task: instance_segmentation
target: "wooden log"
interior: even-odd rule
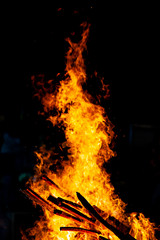
[[[119,230],[123,232],[125,234],[129,234],[130,230],[130,228],[126,225],[121,222],[114,217],[113,216],[109,216],[109,217],[105,219],[109,224],[115,227]],[[93,207],[99,214],[104,214],[104,211],[103,211],[96,206],[94,204]]]
[[[111,225],[100,216],[99,214],[90,204],[81,194],[77,192],[77,196],[80,201],[82,204],[92,215],[93,216],[102,224],[111,231],[118,237],[122,240],[135,240],[135,238],[128,234],[126,234],[126,235],[117,229],[113,226]]]
[[[57,190],[61,190],[59,186],[52,181],[52,180],[47,177],[48,176],[43,175],[42,178],[42,179],[50,185],[57,189]]]
[[[45,175],[44,174],[41,178],[47,183],[51,186],[58,190],[60,192],[61,192],[62,195],[69,197],[74,200],[72,201],[76,201],[75,200],[72,196],[68,194],[55,183],[49,178]]]
[[[53,205],[48,202],[41,197],[35,192],[32,189],[28,188],[24,190],[20,189],[20,191],[24,194],[30,199],[35,202],[43,208],[48,209],[50,212],[52,209],[53,213],[54,214],[55,214],[61,217],[62,217],[73,220],[75,222],[81,223],[84,221],[80,219],[65,212],[54,208]]]
[[[85,220],[92,224],[95,223],[95,219],[89,217],[77,210],[78,209],[73,208],[66,204],[58,200],[58,198],[54,198],[56,197],[50,195],[48,198],[48,200],[52,202],[55,206],[57,206],[62,209],[77,217]]]
[[[73,202],[69,200],[64,199],[60,197],[58,197],[58,201],[59,199],[60,201],[72,206],[75,208],[79,209],[83,207],[79,204]]]
[[[99,236],[99,240],[109,240],[109,239],[102,236]]]
[[[78,227],[60,227],[60,231],[72,231],[85,233],[90,234],[101,234],[101,232],[100,231],[87,229]]]
[[[106,220],[108,223],[115,227],[126,235],[129,234],[130,230],[130,228],[118,220],[112,216],[109,216]]]
[[[49,202],[45,200],[35,192],[32,190],[32,189],[28,188],[24,190],[20,189],[21,192],[23,193],[30,199],[42,207],[48,209],[50,212],[50,210],[54,210],[54,209],[53,205],[49,203]]]
[[[48,200],[54,204],[54,205],[59,206],[63,203],[62,202],[58,200],[59,199],[53,196],[54,195],[50,195],[48,198]]]
[[[54,210],[54,214],[58,215],[58,216],[73,220],[75,222],[81,223],[84,221],[82,220],[81,219],[71,215],[63,211],[56,209]]]

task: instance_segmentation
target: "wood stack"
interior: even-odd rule
[[[105,228],[106,228],[110,230],[112,232],[121,240],[134,240],[136,239],[129,234],[130,230],[128,227],[121,223],[116,219],[112,217],[111,219],[110,217],[104,220],[100,214],[97,207],[95,206],[91,206],[89,202],[79,193],[77,191],[77,196],[81,204],[76,203],[72,201],[59,197],[57,198],[53,196],[50,195],[47,200],[44,199],[38,194],[30,188],[26,188],[28,189],[22,190],[21,191],[28,197],[33,201],[40,205],[41,207],[53,212],[53,214],[72,220],[77,223],[80,224],[80,227],[75,226],[75,227],[71,226],[71,227],[67,226],[67,227],[64,226],[60,227],[60,231],[68,231],[91,234],[95,236],[96,235],[98,240],[107,240],[106,236],[105,235],[104,237],[102,232],[96,229],[100,222]],[[47,177],[43,176],[42,180],[44,180],[49,184],[59,189],[59,188],[60,187]],[[84,228],[81,227],[83,223],[85,227],[85,222],[89,223],[90,229]],[[85,210],[85,215],[84,213]]]

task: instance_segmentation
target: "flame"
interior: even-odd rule
[[[125,212],[125,208],[126,204],[114,193],[114,188],[110,181],[110,176],[103,167],[104,162],[115,156],[114,151],[109,147],[114,136],[113,127],[106,114],[104,108],[97,104],[93,103],[92,98],[87,92],[83,90],[83,85],[87,79],[83,53],[87,48],[86,44],[89,33],[89,27],[87,23],[82,24],[83,31],[81,40],[77,43],[73,43],[69,38],[67,40],[70,46],[66,56],[66,74],[64,79],[60,81],[56,89],[45,90],[41,91],[42,103],[44,107],[44,111],[50,113],[54,111],[57,114],[51,114],[48,119],[52,122],[53,126],[58,126],[65,131],[65,141],[59,145],[60,154],[56,153],[53,149],[46,151],[43,145],[37,153],[36,152],[38,161],[35,167],[35,175],[28,183],[33,190],[46,200],[51,195],[57,197],[63,197],[69,200],[73,200],[78,203],[76,196],[77,191],[83,194],[89,201],[93,205],[100,209],[104,219],[111,215],[127,226],[131,228],[131,234],[135,239],[142,240],[156,239],[154,235],[154,225],[140,213],[139,220],[134,212],[128,216]],[[76,223],[71,220],[55,215],[50,211],[44,208],[44,215],[35,224],[35,226],[27,231],[26,235],[30,237],[34,236],[36,240],[49,240],[56,239],[60,240],[64,239],[68,240],[75,239],[98,239],[94,236],[91,236],[84,233],[66,232],[59,231],[60,227],[65,226],[81,226],[81,224]],[[120,239],[110,231],[105,228],[100,224],[92,227],[89,223],[85,223],[86,227],[94,228],[101,231],[102,235],[114,240]],[[42,175],[46,175],[55,183],[57,187],[49,185],[43,180]],[[62,168],[51,169],[52,165],[56,166],[59,162]],[[63,152],[66,148],[68,152],[68,157],[64,156]],[[27,239],[27,237],[23,235],[23,239]],[[31,78],[35,81],[35,76]]]

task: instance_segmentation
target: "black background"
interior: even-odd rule
[[[1,102],[3,102],[2,106],[4,109],[7,102],[7,110],[12,109],[15,101],[18,105],[22,101],[27,101],[24,95],[27,90],[25,85],[30,84],[28,78],[35,73],[46,73],[53,77],[59,72],[64,71],[64,56],[67,50],[65,42],[65,38],[71,35],[72,32],[78,32],[80,23],[87,21],[91,23],[91,27],[90,36],[88,44],[88,53],[86,63],[89,62],[90,66],[105,78],[106,82],[110,83],[111,97],[113,104],[113,115],[117,115],[117,119],[124,121],[148,123],[155,124],[159,122],[158,106],[159,102],[159,83],[158,58],[159,54],[158,37],[158,18],[156,10],[156,6],[144,5],[117,5],[113,6],[107,5],[93,1],[86,1],[86,4],[80,4],[76,7],[62,4],[50,6],[33,6],[27,5],[7,9],[5,17],[3,21],[2,29],[1,60],[2,58]]]

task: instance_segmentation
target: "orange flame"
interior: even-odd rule
[[[103,168],[103,163],[108,161],[112,157],[116,155],[110,147],[110,144],[114,135],[113,126],[106,115],[104,109],[99,105],[94,104],[91,97],[87,92],[83,91],[82,84],[87,80],[83,55],[83,51],[87,49],[86,44],[89,32],[89,26],[85,23],[81,25],[83,26],[82,40],[78,43],[74,43],[67,39],[70,46],[66,56],[66,72],[65,79],[60,81],[58,88],[55,91],[42,94],[42,102],[47,113],[56,108],[57,115],[50,115],[49,120],[52,122],[53,126],[57,125],[63,127],[65,134],[66,141],[60,145],[61,153],[67,146],[68,150],[68,159],[59,159],[63,156],[58,156],[55,161],[51,158],[53,151],[45,151],[43,146],[37,154],[38,162],[35,168],[35,177],[29,181],[30,187],[37,193],[46,200],[49,195],[57,197],[63,197],[78,203],[76,196],[77,191],[83,194],[89,201],[93,205],[100,209],[104,219],[111,215],[127,226],[131,228],[130,234],[138,240],[143,240],[156,239],[154,235],[154,225],[149,222],[141,213],[138,220],[133,212],[129,217],[125,212],[125,208],[126,204],[114,193],[114,188],[110,181],[110,177]],[[96,236],[87,235],[86,233],[68,232],[59,231],[60,227],[67,226],[89,227],[91,229],[99,231],[106,237],[115,240],[120,239],[100,224],[93,226],[89,223],[75,223],[71,220],[54,215],[51,211],[44,209],[44,216],[36,222],[34,229],[29,229],[27,233],[30,237],[34,235],[36,240],[69,239],[97,239]],[[49,185],[41,178],[44,173],[55,183],[55,186]],[[50,166],[58,162],[61,162],[61,169],[51,170]]]

